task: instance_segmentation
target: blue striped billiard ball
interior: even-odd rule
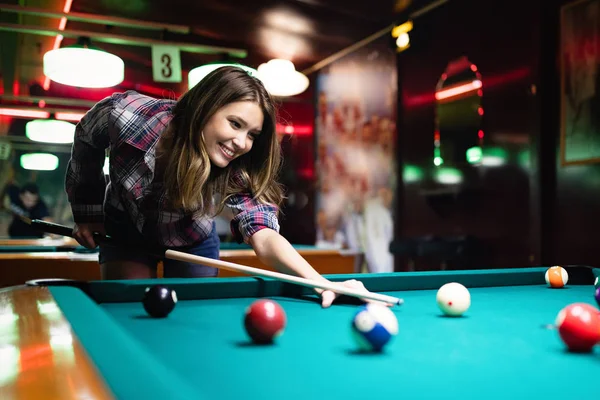
[[[389,307],[374,303],[370,303],[360,307],[355,314],[351,326],[353,337],[360,350],[365,351],[381,351],[398,332],[398,322],[396,317]]]

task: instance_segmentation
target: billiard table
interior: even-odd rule
[[[350,324],[360,302],[353,298],[342,298],[330,308],[323,310],[310,289],[270,279],[251,277],[84,282],[40,281],[0,290],[0,304],[2,367],[0,371],[0,399],[92,398],[99,399],[356,399],[370,398],[493,399],[527,398],[552,399],[583,399],[596,395],[600,364],[600,350],[585,354],[568,352],[552,325],[560,309],[573,302],[594,303],[592,269],[573,277],[566,289],[551,289],[544,284],[544,267],[493,270],[416,272],[366,275],[333,275],[330,280],[359,279],[371,290],[403,298],[405,304],[391,308],[399,320],[399,333],[380,354],[358,352],[350,333]],[[254,345],[246,335],[242,323],[245,308],[258,298],[275,299],[287,313],[287,328],[273,345]],[[469,287],[473,305],[461,318],[444,317],[436,306],[435,293],[440,286],[453,280]],[[179,301],[172,313],[164,319],[148,318],[140,301],[146,287],[157,282],[175,288]]]
[[[64,249],[49,248],[48,251],[41,251],[35,246],[30,244],[3,248],[0,244],[0,288],[19,284],[25,281],[38,278],[57,278],[81,280],[101,280],[100,267],[98,260],[98,253],[81,247],[76,251],[64,251]],[[314,246],[298,244],[293,244],[294,248],[321,274],[342,274],[356,272],[356,260],[361,254],[354,251],[318,248]],[[230,243],[221,243],[220,250],[220,259],[226,261],[253,267],[273,270],[263,264],[258,258],[250,246],[244,244]],[[242,274],[226,270],[219,270],[219,277],[226,277],[241,276]],[[158,263],[157,276],[162,277],[162,263]],[[30,246],[34,247],[33,251]]]
[[[53,247],[59,249],[64,247],[71,248],[80,246],[78,242],[74,238],[62,236],[55,237],[33,238],[12,238],[0,237],[0,248],[10,247],[14,248],[25,247]]]

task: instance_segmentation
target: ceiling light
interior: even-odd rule
[[[23,169],[30,170],[37,170],[50,171],[55,170],[58,166],[59,161],[57,156],[52,154],[44,153],[31,153],[27,154],[23,154],[20,158],[20,164]]]
[[[405,49],[409,46],[410,42],[410,38],[408,33],[403,33],[399,35],[396,41],[396,46],[401,49]]]
[[[54,120],[34,120],[26,123],[26,135],[31,141],[50,143],[72,143],[74,138],[75,130],[75,125],[66,121]]]
[[[210,73],[219,68],[226,66],[234,66],[242,69],[249,73],[252,76],[257,76],[257,70],[253,68],[237,63],[218,62],[216,63],[211,63],[200,66],[193,69],[188,73],[188,88],[191,89],[205,77]]]
[[[92,88],[102,88],[115,86],[124,80],[124,63],[122,59],[117,56],[90,45],[88,40],[84,38],[75,45],[49,51],[43,55],[43,73],[53,81],[63,84],[77,87]]]
[[[305,75],[295,70],[294,64],[291,61],[282,59],[273,59],[266,63],[262,64],[258,67],[258,73],[260,78],[264,83],[267,90],[274,96],[291,96],[299,94],[305,91],[309,85],[309,80]]]

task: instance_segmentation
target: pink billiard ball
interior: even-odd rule
[[[245,330],[252,340],[256,343],[264,344],[271,343],[278,337],[282,335],[287,321],[285,312],[281,306],[275,301],[266,299],[262,299],[254,302],[247,308],[245,315],[244,322]]]
[[[596,308],[589,304],[585,303],[574,303],[567,306],[560,311],[556,319],[556,324],[560,337],[570,351],[579,352],[590,352],[597,343],[600,342],[600,314]]]

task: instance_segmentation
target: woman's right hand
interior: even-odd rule
[[[102,223],[80,223],[74,225],[73,234],[74,238],[83,246],[89,249],[95,249],[99,244],[95,242],[93,234],[97,232],[104,235],[105,231],[104,224]]]

